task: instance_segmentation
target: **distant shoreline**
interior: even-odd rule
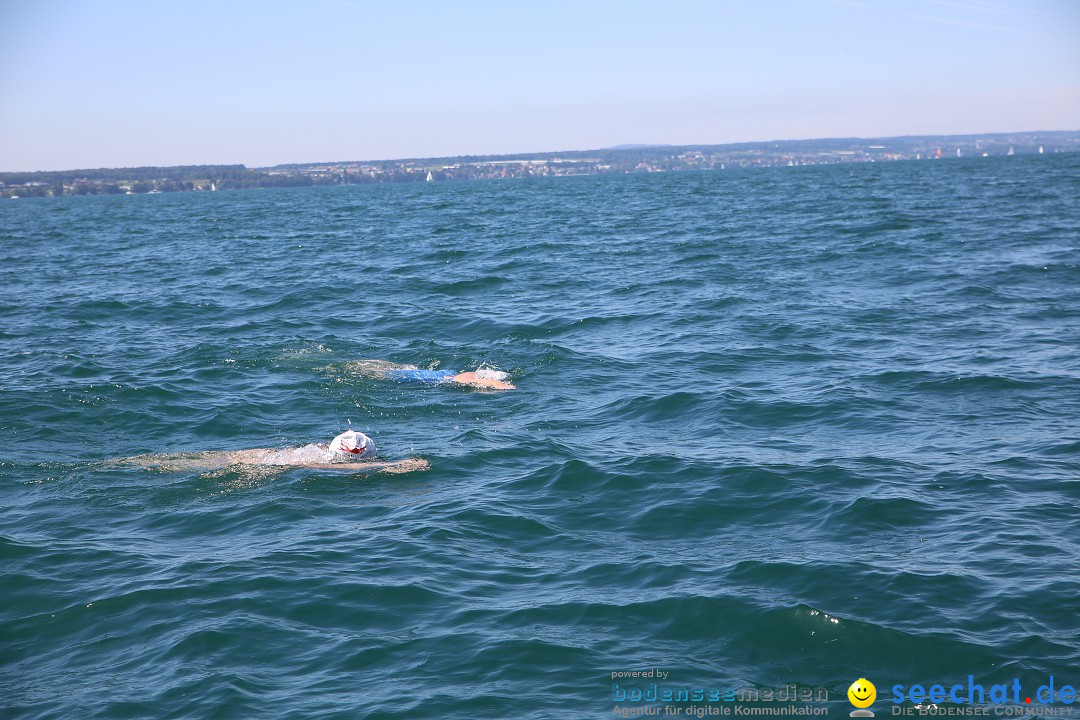
[[[256,188],[388,183],[685,171],[848,163],[1058,153],[1080,151],[1080,130],[960,135],[933,135],[880,138],[835,138],[704,145],[632,145],[593,150],[499,155],[286,164],[263,168],[248,168],[243,165],[218,165],[85,169],[61,171],[0,172],[0,198],[68,195],[131,194]]]

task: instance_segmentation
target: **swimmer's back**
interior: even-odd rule
[[[448,381],[460,373],[454,370],[397,369],[385,371],[385,377],[396,381],[405,383],[428,384],[436,384]]]

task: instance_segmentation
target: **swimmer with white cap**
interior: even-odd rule
[[[460,372],[451,369],[439,370],[421,369],[411,365],[400,365],[386,361],[376,360],[362,360],[346,364],[348,369],[366,376],[394,380],[401,383],[434,385],[441,384],[454,384],[493,390],[509,390],[516,389],[515,385],[511,384],[507,373],[483,366],[474,371]]]
[[[218,468],[238,465],[285,469],[289,467],[301,467],[311,469],[356,471],[379,470],[390,472],[405,472],[429,469],[429,463],[425,460],[414,458],[394,462],[358,461],[374,457],[377,451],[373,440],[363,433],[349,430],[337,436],[328,444],[309,444],[304,446],[279,449],[252,449],[231,451],[137,456],[116,461],[126,463],[180,470]]]

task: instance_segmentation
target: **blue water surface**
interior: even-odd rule
[[[673,687],[776,687],[788,682],[829,690],[831,712],[845,716],[847,685],[863,676],[878,684],[880,714],[891,684],[968,682],[1080,683],[1080,159],[1076,154],[733,171],[105,197],[25,198],[0,204],[0,709],[13,718],[568,718],[613,716],[613,672],[662,668]],[[384,459],[426,458],[430,471],[398,475],[242,469],[158,470],[108,462],[124,456],[324,443],[349,426],[373,436]],[[510,372],[516,392],[399,384],[354,371],[367,358],[433,369],[490,366]]]

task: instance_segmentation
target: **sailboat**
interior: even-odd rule
[[[427,173],[426,178],[426,182],[431,182],[433,181],[433,177],[431,172],[430,169]]]
[[[1010,146],[1010,147],[1007,153],[1008,156],[1013,156],[1014,154],[1014,148]]]

